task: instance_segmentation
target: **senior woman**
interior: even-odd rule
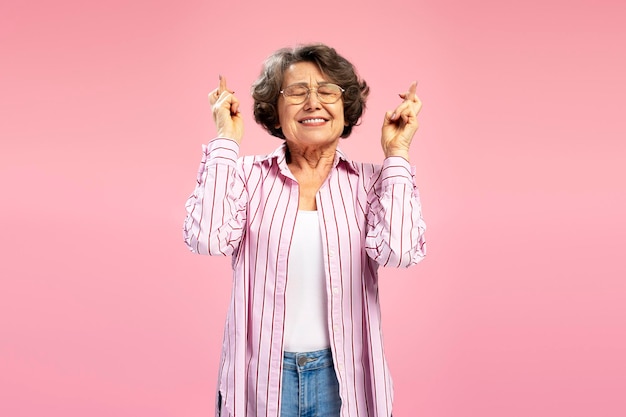
[[[187,200],[184,239],[189,248],[195,253],[232,256],[232,296],[226,320],[218,383],[216,409],[218,416],[252,417],[307,416],[379,417],[392,415],[393,388],[383,349],[377,271],[379,266],[406,267],[418,262],[425,256],[424,229],[420,201],[409,161],[409,146],[418,126],[416,118],[421,106],[412,83],[398,106],[384,115],[381,142],[385,158],[381,165],[353,162],[338,148],[339,139],[348,137],[364,111],[369,89],[350,62],[326,45],[314,44],[278,50],[266,60],[260,75],[252,87],[255,120],[272,135],[284,140],[275,151],[265,156],[238,156],[243,133],[243,123],[238,101],[221,76],[218,87],[208,95],[218,135],[205,147],[194,193]]]

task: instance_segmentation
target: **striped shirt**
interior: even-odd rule
[[[226,320],[218,383],[223,415],[239,417],[279,417],[281,395],[285,294],[290,245],[299,205],[299,185],[287,166],[284,144],[269,155],[239,157],[239,146],[234,140],[217,138],[205,146],[195,189],[186,204],[187,216],[183,227],[184,240],[193,253],[232,256],[233,278],[232,296]],[[387,157],[382,166],[349,161],[341,151],[337,149],[333,169],[315,196],[322,235],[331,347],[342,400],[341,417],[389,417],[392,410],[393,388],[384,353],[379,299],[377,270],[379,266],[407,267],[420,261],[425,255],[424,224],[421,214],[421,206],[411,167],[402,157]]]

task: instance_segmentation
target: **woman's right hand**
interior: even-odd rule
[[[226,79],[220,75],[219,80],[219,87],[209,93],[209,101],[211,105],[213,117],[217,128],[217,137],[233,139],[239,144],[243,136],[243,119],[239,110],[239,101],[230,90],[226,87]]]

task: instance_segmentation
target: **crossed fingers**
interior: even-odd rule
[[[224,102],[229,95],[233,95],[234,91],[229,90],[226,84],[226,78],[221,75],[219,77],[219,84],[217,88],[213,90],[209,93],[209,101],[212,107],[219,101]],[[238,102],[236,99],[232,101],[230,108],[232,114],[236,114],[238,111]]]
[[[395,110],[392,115],[390,119],[392,121],[397,121],[401,118],[405,123],[409,121],[410,118],[415,117],[421,108],[421,103],[420,99],[416,96],[416,89],[417,83],[415,80],[410,86],[408,91],[398,95],[404,100]]]

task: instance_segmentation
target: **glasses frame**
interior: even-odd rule
[[[343,96],[345,89],[338,85],[333,83],[323,83],[316,88],[312,88],[306,85],[302,84],[294,84],[290,85],[279,91],[280,94],[283,95],[284,99],[294,105],[301,104],[307,101],[310,97],[312,91],[315,91],[316,96],[319,101],[324,104],[333,104],[339,101]],[[338,98],[334,101],[330,102],[325,101],[319,97],[318,88],[325,86],[330,86],[328,85],[338,87],[340,91]],[[307,89],[307,93],[303,100],[298,102],[294,101],[294,96],[289,96],[285,95],[285,90],[293,86],[297,86],[302,87]]]

